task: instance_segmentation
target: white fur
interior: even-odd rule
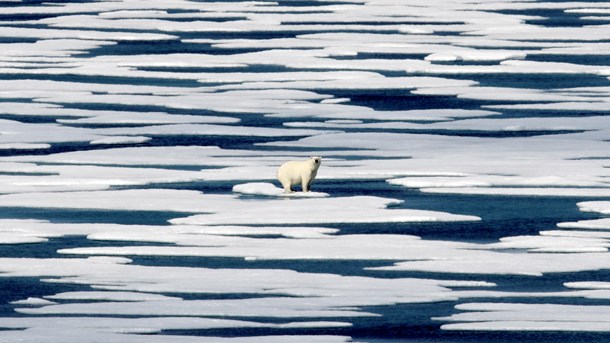
[[[302,161],[289,161],[282,164],[278,170],[277,175],[278,180],[280,181],[286,193],[293,193],[292,186],[301,185],[303,192],[309,192],[312,183],[317,174],[318,169],[321,163],[322,158],[317,156],[311,156],[308,160]]]

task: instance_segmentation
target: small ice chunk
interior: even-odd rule
[[[436,62],[453,62],[461,60],[458,56],[452,54],[442,53],[435,53],[425,57],[426,62],[427,61]]]
[[[48,299],[63,300],[93,300],[137,302],[142,301],[153,301],[174,300],[178,300],[181,298],[167,296],[158,294],[154,294],[137,292],[121,292],[99,291],[86,291],[84,292],[66,292],[44,297]],[[49,305],[53,302],[42,299],[39,299],[47,302]]]
[[[347,119],[343,120],[337,119],[339,120],[329,120],[325,121],[326,123],[335,124],[361,124],[364,122],[360,120],[351,120]]]
[[[336,104],[348,102],[351,100],[348,98],[332,98],[330,99],[325,99],[321,100],[321,103],[324,104]]]
[[[11,304],[18,305],[43,306],[58,304],[55,302],[44,299],[32,297],[28,297],[27,299],[14,301],[10,302]]]
[[[233,192],[243,194],[254,195],[277,196],[305,197],[326,197],[330,194],[319,192],[301,192],[285,193],[283,189],[277,187],[270,183],[247,183],[233,186]]]
[[[443,325],[440,329],[447,330],[519,331],[591,331],[608,332],[608,327],[610,310],[610,306],[590,306],[576,305],[527,303],[469,303],[456,305],[456,309],[470,312],[454,314],[450,316],[436,319],[456,323]]]
[[[425,34],[427,35],[432,34],[435,32],[433,30],[425,29],[421,27],[405,27],[407,26],[399,28],[399,32],[406,34]]]
[[[581,282],[568,282],[564,283],[564,286],[568,288],[575,289],[584,289],[605,290],[610,290],[610,282],[605,282],[595,281],[587,282],[583,281]]]
[[[610,201],[590,201],[586,202],[581,202],[577,204],[580,210],[580,211],[587,212],[596,212],[604,214],[610,214]]]
[[[90,142],[90,144],[95,145],[103,145],[124,144],[138,144],[148,142],[153,138],[142,136],[117,136],[115,137],[109,137],[96,140]]]
[[[610,230],[610,218],[601,218],[603,219],[585,220],[574,222],[570,222],[558,223],[557,226],[561,228],[576,229],[599,230]]]
[[[40,143],[3,143],[5,144],[0,144],[0,150],[35,150],[48,149],[52,146],[50,144]]]

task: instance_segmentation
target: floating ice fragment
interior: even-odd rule
[[[508,237],[502,238],[500,242],[486,245],[486,248],[495,249],[525,249],[531,252],[536,252],[540,253],[544,252],[555,253],[576,253],[599,252],[606,252],[610,244],[606,239],[593,237],[554,236],[547,232],[546,234],[538,236],[526,236]]]
[[[354,124],[361,124],[364,122],[360,120],[353,120],[345,119],[343,120],[329,120],[325,121],[326,123],[335,124],[349,124],[347,125]]]
[[[577,229],[600,230],[610,230],[610,218],[602,218],[604,219],[583,220],[576,222],[567,222],[559,223],[556,225],[560,228]]]
[[[610,196],[610,188],[584,188],[570,187],[562,188],[558,187],[554,188],[542,187],[530,188],[532,187],[512,187],[508,188],[500,187],[479,187],[475,188],[465,187],[457,187],[453,188],[425,188],[419,189],[423,192],[432,193],[459,194],[482,195],[524,196],[547,196],[570,197],[596,197],[605,198]],[[591,212],[610,213],[610,210],[603,212],[587,206],[584,204],[580,211]]]
[[[602,101],[592,101],[590,102],[582,101],[580,102],[561,102],[543,103],[521,104],[490,105],[485,105],[482,107],[486,108],[500,110],[526,110],[549,111],[563,111],[568,112],[581,111],[599,113],[609,112],[608,102]]]
[[[0,244],[30,244],[47,242],[49,240],[46,238],[37,236],[27,231],[23,231],[1,230],[0,233]]]
[[[27,299],[23,300],[19,300],[10,302],[11,304],[16,305],[21,305],[40,306],[44,306],[58,304],[55,302],[39,298],[29,297]]]
[[[147,142],[153,139],[149,137],[139,136],[116,136],[114,137],[109,137],[96,140],[90,142],[90,144],[95,145],[110,145],[117,144],[115,145],[124,144],[138,144]]]
[[[603,290],[610,289],[610,282],[603,282],[599,281],[593,282],[580,281],[578,282],[568,282],[564,283],[564,286],[568,288],[581,289],[599,289]]]
[[[330,99],[324,99],[319,103],[326,104],[336,104],[349,102],[351,100],[348,98],[334,98]]]
[[[580,210],[580,211],[587,212],[596,212],[604,214],[610,214],[610,201],[591,201],[587,202],[581,202],[577,204]]]
[[[448,317],[434,319],[442,321],[458,322],[454,324],[446,324],[440,327],[444,330],[514,331],[591,331],[606,332],[610,331],[610,306],[590,306],[534,303],[536,304],[510,303],[468,303],[457,305],[456,309],[470,312],[454,314]]]
[[[101,41],[153,41],[172,40],[178,38],[172,35],[141,32],[121,32],[119,31],[107,32],[99,30],[55,29],[51,29],[47,28],[43,30],[36,28],[32,28],[3,26],[3,30],[0,33],[0,37],[20,37],[42,39],[71,39]]]
[[[282,323],[263,323],[251,321],[213,318],[192,318],[181,316],[163,317],[127,318],[112,318],[94,315],[83,317],[58,317],[50,316],[44,317],[0,318],[0,326],[6,330],[0,330],[0,339],[4,342],[17,343],[35,343],[47,340],[51,337],[59,342],[74,343],[112,343],[116,342],[133,343],[192,343],[201,342],[201,337],[196,337],[181,335],[158,334],[164,330],[200,330],[246,328],[307,328],[340,327],[349,326],[349,323],[329,321],[305,321]],[[318,336],[314,335],[302,336],[292,336],[276,335],[274,336],[239,337],[214,337],[206,336],[206,340],[217,342],[238,343],[273,343],[296,342],[333,343],[352,342],[348,337],[340,336]]]
[[[443,53],[436,53],[434,54],[428,55],[425,59],[426,61],[437,62],[453,62],[458,61],[461,59],[459,57],[454,55]]]
[[[307,136],[326,133],[330,132],[314,130],[294,130],[278,128],[253,127],[237,126],[230,126],[207,124],[177,124],[173,125],[159,125],[131,128],[118,128],[100,129],[96,130],[99,134],[110,135],[136,135],[140,134],[147,135],[193,135],[206,136],[210,135],[237,136],[262,136],[266,137],[299,136]]]
[[[389,184],[398,185],[410,188],[422,188],[426,189],[431,188],[447,188],[480,187],[489,187],[493,185],[485,180],[479,180],[471,178],[465,178],[455,177],[451,178],[439,177],[433,177],[429,178],[425,177],[408,177],[406,178],[392,179],[387,181]],[[482,179],[484,178],[478,177]]]
[[[180,298],[156,294],[136,292],[118,292],[96,291],[84,291],[80,292],[64,292],[53,295],[45,296],[46,299],[61,300],[69,300],[73,301],[78,300],[94,300],[99,301],[103,300],[108,301],[135,301],[133,302],[148,301],[177,300]]]
[[[52,146],[49,144],[41,143],[37,144],[35,143],[31,144],[23,143],[3,143],[5,144],[0,144],[0,150],[35,150],[48,149]]]
[[[407,34],[408,34],[429,35],[434,33],[434,31],[432,30],[426,29],[422,27],[413,27],[403,26],[399,28],[399,32]]]
[[[312,224],[335,223],[365,223],[398,222],[456,221],[475,221],[481,219],[474,216],[457,215],[441,212],[399,209],[386,209],[388,205],[401,203],[397,200],[365,196],[357,196],[353,197],[327,198],[310,199],[306,198],[291,201],[275,200],[269,200],[262,202],[250,203],[246,206],[241,206],[211,214],[197,215],[185,218],[172,219],[171,223],[175,224],[202,225],[216,225],[237,224],[248,225],[271,224]]]
[[[229,300],[173,300],[133,302],[71,303],[45,306],[41,308],[20,308],[15,311],[24,314],[51,315],[100,315],[115,316],[119,315],[142,316],[174,316],[197,317],[215,316],[251,318],[262,317],[289,318],[308,318],[372,317],[377,315],[371,313],[358,311],[351,308],[343,308],[339,305],[342,301],[334,301],[329,297],[306,301],[287,297],[268,297],[260,298]]]
[[[289,197],[326,197],[330,194],[319,192],[301,192],[285,193],[284,189],[276,186],[270,183],[248,183],[246,184],[235,185],[233,188],[233,192],[238,193],[252,195],[280,196]]]
[[[414,271],[473,274],[496,274],[525,275],[540,276],[546,273],[573,272],[604,269],[610,267],[610,258],[606,252],[582,252],[577,254],[571,253],[556,253],[518,254],[506,252],[483,251],[473,252],[462,250],[459,254],[453,255],[446,254],[444,259],[400,262],[388,267],[369,268],[375,270]]]

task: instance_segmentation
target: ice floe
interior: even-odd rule
[[[13,146],[18,147],[23,145],[32,147],[32,144],[36,148],[40,148],[44,143],[46,147],[50,143],[89,141],[104,138],[104,136],[97,134],[91,130],[67,127],[55,124],[33,124],[25,123],[9,120],[0,120],[2,127],[0,131],[0,144],[9,144],[8,147]]]
[[[464,243],[420,240],[417,236],[395,235],[373,235],[303,236],[296,239],[264,240],[246,237],[215,237],[203,235],[197,236],[162,232],[157,230],[153,239],[149,230],[140,231],[115,232],[90,235],[89,238],[130,241],[146,241],[162,243],[172,243],[180,246],[150,246],[102,247],[63,249],[60,253],[75,255],[100,255],[171,256],[206,256],[239,257],[251,260],[295,260],[299,259],[320,260],[403,260],[438,259],[443,256],[458,255],[464,250],[478,248],[478,246]]]
[[[5,26],[0,34],[0,37],[12,38],[16,37],[23,38],[46,39],[67,39],[113,41],[134,41],[138,40],[149,41],[175,39],[175,36],[164,34],[158,34],[142,32],[141,33],[131,32],[109,32],[89,30],[50,29],[40,30],[40,29],[24,27],[11,27]]]
[[[2,318],[0,326],[7,329],[0,333],[2,340],[6,342],[39,342],[50,337],[65,342],[88,342],[107,343],[119,341],[132,343],[157,342],[169,342],[188,343],[201,341],[201,337],[179,335],[159,334],[162,330],[208,330],[228,328],[255,328],[326,327],[342,327],[348,325],[340,322],[296,322],[281,324],[269,324],[239,320],[231,320],[211,318],[163,317],[134,318],[82,317],[71,318],[50,316],[35,318]],[[246,343],[257,342],[324,342],[335,343],[352,341],[348,337],[340,336],[294,336],[277,335],[273,336],[245,337],[228,338],[224,337],[207,337],[210,341],[219,342],[242,342]]]
[[[341,223],[417,222],[440,221],[475,221],[481,219],[475,216],[457,215],[440,212],[417,210],[395,209],[387,209],[386,206],[399,204],[396,200],[365,196],[356,196],[354,197],[322,198],[313,199],[307,198],[290,201],[280,200],[268,200],[264,202],[249,203],[245,206],[241,206],[211,214],[205,214],[170,220],[175,224],[217,225],[228,224],[256,225],[263,224],[308,224]],[[303,209],[308,209],[305,215]]]
[[[554,252],[558,253],[595,252],[607,252],[610,242],[604,238],[587,237],[561,236],[552,236],[552,232],[548,232],[543,236],[523,236],[502,238],[501,242],[488,245],[487,248],[498,249],[525,249],[530,252]]]
[[[123,135],[127,134],[138,135],[198,135],[207,136],[212,135],[216,136],[220,135],[227,136],[256,136],[271,137],[294,136],[307,136],[325,133],[324,131],[308,130],[292,130],[269,128],[255,128],[240,126],[224,126],[209,124],[178,124],[174,125],[169,125],[149,126],[134,128],[122,128],[100,129],[94,131],[106,135]]]
[[[468,253],[463,251],[457,256],[443,260],[435,260],[400,262],[391,267],[379,267],[373,269],[380,270],[409,271],[423,271],[445,273],[484,274],[496,274],[529,275],[539,276],[547,273],[572,272],[605,269],[610,262],[606,252],[590,252],[577,250],[578,254],[561,252],[557,253],[517,254],[506,252]]]
[[[577,289],[610,289],[610,283],[606,282],[568,282],[564,283],[565,287]]]
[[[567,222],[559,223],[556,225],[560,228],[571,229],[576,229],[599,230],[610,230],[610,218],[603,218],[605,219],[583,220],[576,222]]]
[[[114,166],[106,166],[42,165],[20,164],[22,165],[12,165],[5,169],[6,174],[0,176],[2,183],[0,190],[3,193],[48,192],[95,190],[107,189],[113,186],[144,185],[152,183],[181,182],[201,180],[203,176],[199,171],[173,170],[161,168],[137,168]]]
[[[590,212],[597,212],[603,214],[610,214],[610,201],[591,201],[589,202],[582,202],[577,204],[581,211]]]
[[[482,188],[466,188],[462,187],[450,188],[440,188],[426,188],[421,190],[424,192],[435,193],[456,194],[487,195],[518,196],[552,196],[575,197],[597,197],[606,198],[610,196],[610,188],[549,188],[541,187],[531,188],[527,187],[511,188],[494,187]]]
[[[106,144],[110,145],[115,144],[135,144],[144,143],[149,141],[153,138],[142,136],[131,136],[133,137],[125,136],[115,136],[113,137],[109,137],[96,140],[90,142],[90,144],[96,145],[97,144]]]
[[[401,172],[412,177],[392,180],[391,183],[420,188],[427,192],[473,194],[534,195],[565,196],[585,196],[608,197],[607,183],[604,177],[605,160],[585,159],[582,151],[587,151],[586,156],[604,156],[608,142],[602,142],[575,134],[571,135],[493,139],[481,137],[459,137],[394,133],[350,132],[351,133],[330,134],[310,137],[291,142],[266,143],[267,146],[332,148],[333,149],[349,148],[376,149],[382,151],[404,151],[410,154],[412,158],[399,161],[377,161],[377,169],[400,166]],[[534,159],[545,163],[534,165],[530,162]],[[426,173],[435,176],[446,174],[442,177],[424,177]],[[340,170],[333,168],[327,168],[326,172]],[[496,157],[501,151],[502,159]]]
[[[48,149],[52,146],[50,144],[42,143],[30,143],[32,144],[24,143],[3,143],[5,144],[0,144],[0,150],[31,150]]]
[[[135,292],[115,292],[93,291],[88,292],[67,292],[45,296],[45,299],[60,300],[71,300],[75,301],[77,300],[81,301],[85,300],[98,301],[102,300],[111,301],[122,301],[131,302],[152,301],[175,300],[180,298],[156,294],[150,294]]]
[[[12,301],[11,304],[16,305],[41,306],[44,306],[56,304],[55,302],[44,299],[38,298],[29,297],[26,299],[22,300]]]
[[[398,200],[367,196],[362,196],[331,198],[295,198],[291,201],[271,199],[258,202],[251,202],[228,195],[204,194],[194,191],[154,189],[122,190],[54,193],[53,202],[49,202],[45,197],[35,193],[0,195],[0,206],[54,208],[124,210],[192,212],[197,213],[208,213],[185,218],[172,219],[173,224],[219,225],[298,224],[346,223],[411,222],[442,221],[477,221],[479,217],[431,211],[400,209],[388,209],[386,206],[400,204]],[[147,198],[146,202],[133,201],[142,198]],[[308,210],[307,215],[302,215],[303,208]]]
[[[85,236],[89,239],[96,240],[111,241],[115,240],[126,241],[140,240],[150,242],[172,243],[182,245],[190,245],[217,240],[214,236],[259,237],[267,236],[271,237],[304,238],[325,238],[339,230],[319,227],[295,227],[233,226],[186,226],[174,225],[170,226],[130,225],[86,223],[54,223],[38,220],[7,220],[0,220],[0,235],[2,244],[40,243],[45,242],[49,239],[71,236]]]
[[[217,269],[174,267],[149,267],[124,264],[122,260],[106,258],[102,260],[82,259],[3,259],[3,277],[18,276],[46,276],[48,282],[89,285],[95,288],[118,291],[111,302],[89,302],[104,294],[112,297],[112,292],[90,292],[62,294],[51,299],[58,301],[65,299],[72,301],[37,308],[23,307],[17,310],[25,314],[94,314],[117,315],[121,313],[134,315],[204,317],[221,315],[227,318],[235,317],[314,318],[347,318],[355,316],[369,317],[378,315],[356,308],[358,307],[398,303],[421,303],[443,301],[454,299],[450,287],[488,287],[493,285],[484,282],[416,279],[384,279],[364,277],[349,277],[330,274],[300,273],[288,270],[258,269]],[[177,294],[194,293],[235,294],[261,294],[265,297],[247,297],[235,299],[217,299],[185,300],[178,298],[144,295],[131,297],[132,291],[157,293],[170,292]],[[227,278],[235,281],[230,284],[226,283]]]
[[[475,330],[498,331],[609,331],[608,322],[602,318],[608,318],[609,306],[591,306],[536,303],[532,304],[516,303],[509,304],[497,303],[468,303],[456,306],[457,310],[470,311],[452,315],[448,317],[436,318],[437,320],[457,322],[441,326],[445,330]]]
[[[276,186],[270,183],[248,183],[244,184],[235,185],[232,190],[236,193],[251,195],[279,196],[296,197],[326,197],[330,194],[319,192],[303,192],[285,193],[284,189]]]

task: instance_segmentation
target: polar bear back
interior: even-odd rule
[[[291,185],[297,185],[301,183],[303,178],[307,176],[311,176],[311,178],[316,176],[319,165],[313,163],[308,160],[306,161],[288,161],[281,165],[276,176],[280,179],[287,179],[291,181]]]

